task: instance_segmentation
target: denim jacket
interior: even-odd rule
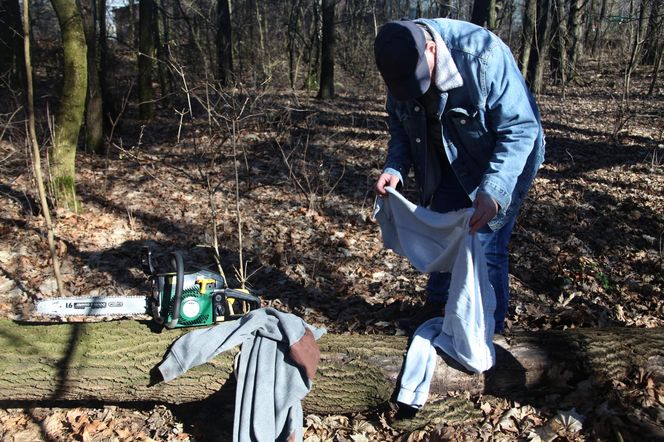
[[[441,121],[443,149],[459,182],[472,200],[478,192],[485,192],[495,199],[500,208],[496,217],[488,223],[493,231],[502,227],[509,218],[515,215],[544,159],[544,138],[538,110],[509,49],[498,37],[486,30],[470,23],[448,19],[421,19],[416,22],[425,24],[434,36],[434,40],[444,42],[464,84],[440,92],[437,118]],[[434,152],[430,152],[427,146],[427,120],[423,105],[417,100],[398,101],[388,93],[387,107],[390,136],[385,171],[398,176],[402,180],[413,166],[420,194],[420,205],[428,206],[440,180],[440,169]]]

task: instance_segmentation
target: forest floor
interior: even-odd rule
[[[411,268],[407,261],[383,249],[377,224],[372,220],[373,182],[382,167],[387,141],[384,95],[378,92],[362,95],[343,90],[334,101],[320,102],[306,94],[263,90],[247,100],[241,92],[224,94],[216,104],[193,100],[193,120],[165,109],[155,122],[142,126],[127,112],[114,134],[109,156],[77,155],[78,195],[83,204],[82,214],[55,211],[55,227],[66,290],[73,295],[104,294],[142,295],[150,288],[140,268],[141,247],[148,245],[158,252],[184,250],[188,266],[209,264],[212,228],[216,216],[223,266],[232,286],[239,263],[236,200],[236,172],[242,228],[242,249],[251,287],[261,296],[263,305],[292,312],[332,333],[403,334],[398,320],[415,312],[424,299],[425,277]],[[638,71],[633,79],[629,105],[620,117],[621,77],[619,71],[598,71],[594,66],[587,68],[582,81],[565,89],[548,84],[539,99],[547,140],[547,159],[519,216],[511,244],[511,304],[507,331],[611,326],[664,327],[664,90],[661,85],[648,97],[649,73]],[[498,398],[474,398],[484,417],[477,425],[438,424],[410,433],[393,429],[383,415],[307,416],[305,440],[361,441],[406,440],[605,440],[637,424],[664,427],[664,386],[641,372],[613,386],[640,411],[629,418],[618,416],[610,393],[590,403],[560,410],[556,397],[544,398],[537,408]],[[13,318],[29,316],[35,300],[57,296],[44,229],[21,134],[22,124],[3,115],[6,130],[0,140],[0,205],[0,317]],[[71,408],[0,408],[0,439],[7,441],[62,440],[203,440],[228,437],[228,429],[209,424],[209,410],[158,405],[135,408],[121,404],[92,408],[82,405]],[[207,180],[215,192],[208,193]]]

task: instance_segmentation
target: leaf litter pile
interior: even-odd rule
[[[418,274],[405,260],[382,248],[378,227],[371,217],[374,198],[371,188],[383,164],[387,139],[383,94],[342,94],[332,102],[319,102],[303,94],[266,90],[231,92],[217,100],[212,111],[193,107],[194,118],[182,123],[166,111],[153,123],[141,127],[128,112],[106,158],[79,153],[77,163],[78,195],[84,206],[82,214],[55,211],[55,226],[65,288],[70,295],[142,295],[149,289],[140,267],[141,247],[150,246],[157,252],[184,250],[188,265],[210,265],[215,219],[222,264],[232,288],[242,271],[265,305],[292,312],[332,333],[403,334],[398,320],[415,312],[424,300],[425,276]],[[547,139],[547,159],[521,212],[511,243],[511,305],[506,336],[515,331],[617,326],[649,328],[664,326],[664,90],[656,88],[654,97],[645,96],[649,80],[639,73],[633,81],[630,108],[639,110],[619,116],[620,81],[608,82],[611,73],[591,70],[583,84],[560,89],[551,85],[539,98]],[[462,440],[596,440],[628,434],[639,428],[664,427],[664,387],[661,380],[639,367],[598,396],[586,381],[574,386],[576,401],[542,393],[534,406],[492,396],[465,397],[472,410],[459,422],[431,420],[418,429],[399,429],[388,410],[349,416],[308,415],[305,420],[305,441]],[[10,441],[37,440],[226,440],[232,428],[232,408],[219,425],[209,425],[220,417],[201,406],[184,407],[108,405],[104,407],[0,409],[0,439]],[[34,301],[56,296],[42,217],[21,139],[20,124],[7,122],[8,131],[0,142],[0,170],[5,178],[0,194],[4,210],[0,223],[0,310],[2,318],[30,318]],[[466,395],[462,392],[451,392],[439,402]],[[240,267],[240,242],[245,266]],[[242,234],[238,236],[238,208]]]

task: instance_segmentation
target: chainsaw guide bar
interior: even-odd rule
[[[96,296],[94,297],[73,297],[39,301],[36,306],[36,312],[44,315],[67,316],[123,316],[142,315],[149,314],[148,303],[148,298],[139,296],[126,297],[110,296]]]

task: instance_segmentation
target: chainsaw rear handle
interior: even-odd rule
[[[172,263],[175,268],[176,278],[175,294],[172,305],[171,321],[164,321],[164,326],[168,329],[172,329],[176,328],[179,319],[184,280],[184,261],[181,253],[177,251],[172,253]],[[167,317],[167,312],[164,313]]]
[[[227,297],[232,297],[232,298],[244,301],[258,305],[260,305],[260,299],[256,296],[251,294],[247,291],[239,289],[226,288],[228,289],[218,289],[213,292],[216,293],[223,293]]]

